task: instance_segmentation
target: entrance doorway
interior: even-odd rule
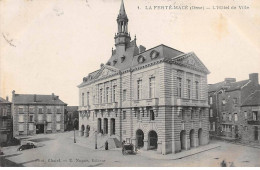
[[[142,130],[140,129],[139,128],[136,132],[136,145],[138,148],[142,148],[144,145],[144,140],[143,142],[144,138],[144,134]]]
[[[181,149],[184,150],[186,149],[186,131],[184,130],[183,129],[180,133],[180,139]]]
[[[44,124],[37,124],[36,127],[36,134],[40,134],[44,133]]]
[[[157,145],[158,137],[156,132],[154,131],[150,131],[148,135],[149,148],[150,150],[157,149]]]
[[[106,118],[104,118],[104,129],[103,127],[104,131],[104,134],[108,134],[108,119]]]
[[[259,136],[258,131],[258,127],[256,125],[254,128],[254,137],[257,142],[258,138],[258,134]]]
[[[195,133],[193,128],[190,132],[190,145],[191,149],[193,147],[195,147]]]
[[[98,133],[101,133],[102,122],[101,118],[98,118]]]
[[[110,135],[115,135],[115,120],[116,119],[112,118],[110,120]]]
[[[201,127],[198,131],[198,145],[202,145],[202,130]]]

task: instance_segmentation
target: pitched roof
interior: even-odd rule
[[[56,105],[68,105],[61,100],[60,100],[58,96],[54,95],[46,95],[30,94],[14,94],[13,100],[14,104],[39,104]]]
[[[244,81],[233,82],[229,84],[229,88],[225,91],[232,91],[241,89],[243,86],[250,82],[250,80],[242,80]]]
[[[244,102],[241,106],[243,107],[244,106],[260,106],[260,90],[257,90],[249,96]]]
[[[248,83],[251,81],[249,80],[241,80],[243,81],[233,82],[229,82],[229,83],[225,81],[220,82],[213,84],[209,85],[209,89],[208,92],[214,92],[219,90],[223,88],[226,88],[227,93],[229,91],[239,90],[240,89]]]
[[[0,103],[6,103],[10,104],[12,103],[0,97]]]

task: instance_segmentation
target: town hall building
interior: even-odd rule
[[[94,137],[94,133],[101,133],[107,137],[116,138],[120,141],[129,141],[137,147],[146,150],[156,150],[161,154],[175,153],[203,145],[208,144],[209,140],[208,90],[207,79],[208,70],[205,66],[193,52],[185,53],[162,44],[147,50],[144,46],[137,46],[136,38],[131,39],[128,29],[128,20],[123,1],[117,18],[118,29],[115,38],[115,48],[106,64],[101,64],[100,69],[90,73],[84,78],[82,83],[78,85],[79,91],[79,130],[80,136],[87,137]]]

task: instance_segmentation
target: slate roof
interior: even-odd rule
[[[60,100],[58,96],[54,95],[54,99],[52,95],[48,95],[28,94],[14,94],[13,100],[14,104],[35,104],[58,105],[68,105],[61,100]],[[34,100],[35,98],[36,95],[36,101]]]
[[[222,88],[226,88],[227,93],[229,91],[239,90],[240,89],[245,85],[251,81],[249,80],[241,80],[243,81],[234,82],[226,83],[228,82],[224,81],[217,83],[209,85],[209,89],[208,92],[214,92],[220,90]]]
[[[258,90],[256,91],[249,96],[244,102],[241,106],[243,107],[244,106],[260,106],[260,90]]]
[[[0,97],[0,103],[6,103],[10,104],[12,103]]]

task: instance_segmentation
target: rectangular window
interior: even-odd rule
[[[44,115],[40,114],[38,116],[38,121],[43,121],[43,116]]]
[[[238,103],[238,99],[237,98],[233,98],[233,103],[236,104]]]
[[[137,97],[138,101],[140,99],[142,99],[142,80],[138,80],[137,83]]]
[[[226,118],[225,113],[222,113],[222,120],[226,121],[225,120]]]
[[[101,87],[100,92],[100,103],[104,102],[102,100],[103,96],[102,92],[103,94],[103,89]]]
[[[35,116],[31,115],[29,117],[29,122],[33,122],[33,117]]]
[[[253,120],[255,121],[259,120],[258,119],[257,111],[253,111]]]
[[[34,108],[32,107],[29,108],[29,113],[34,113]]]
[[[60,124],[58,122],[56,125],[56,130],[59,131],[60,129]]]
[[[155,77],[151,77],[150,79],[149,77],[149,98],[154,98],[155,96]]]
[[[23,113],[23,108],[18,108],[18,113]]]
[[[34,130],[34,125],[35,124],[31,123],[29,125],[29,130],[32,131]]]
[[[52,113],[51,108],[47,108],[47,113]]]
[[[187,79],[186,81],[187,85],[187,98],[190,99],[191,99],[191,80]]]
[[[123,119],[126,119],[126,111],[123,111]]]
[[[181,98],[182,96],[182,78],[178,77],[177,78],[177,96]]]
[[[123,101],[126,101],[126,91],[128,90],[124,89],[123,92]]]
[[[18,116],[20,117],[17,119],[19,119],[18,122],[24,122],[24,115],[22,114]]]
[[[113,88],[113,102],[116,102],[116,87],[118,86],[114,85]]]
[[[226,100],[224,99],[222,99],[222,105],[224,106],[226,104]]]
[[[109,103],[109,87],[106,87],[106,103]]]
[[[84,93],[82,93],[82,106],[84,106]]]
[[[155,119],[154,111],[152,110],[150,110],[150,121],[156,120]]]
[[[211,96],[209,100],[210,104],[213,104],[213,98]]]
[[[210,111],[210,117],[213,117],[213,110],[212,109],[208,110]]]
[[[89,105],[89,92],[87,92],[87,105]]]
[[[229,113],[229,121],[232,121],[232,115],[233,114]]]
[[[247,119],[247,112],[245,110],[244,115],[245,119]]]
[[[48,123],[47,126],[47,130],[51,130],[51,123]]]
[[[39,108],[38,110],[39,114],[42,114],[43,112],[43,108]]]
[[[60,114],[61,112],[61,108],[57,108],[57,113]]]
[[[61,116],[62,115],[58,114],[56,116],[56,121],[59,122],[61,121]]]
[[[213,131],[215,131],[215,122],[213,122]]]
[[[202,118],[202,110],[200,110],[199,113],[199,120],[203,119]]]
[[[234,113],[234,120],[237,121],[238,121],[238,118],[237,113]]]
[[[52,122],[52,116],[53,115],[49,114],[47,116],[47,122]]]
[[[20,132],[24,131],[24,124],[19,124],[18,128]]]
[[[195,91],[196,99],[199,99],[199,82],[197,81],[195,81]]]

